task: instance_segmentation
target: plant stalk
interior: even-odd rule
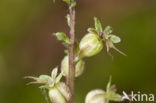
[[[69,74],[66,79],[68,79],[66,81],[68,86],[69,86],[71,92],[71,96],[72,94],[70,101],[69,99],[69,103],[74,103],[74,86],[75,72],[75,65],[74,60],[75,56],[74,49],[75,35],[75,7],[69,7],[70,19],[70,30],[69,34],[70,42],[71,43],[69,47],[69,73],[67,74]],[[71,2],[74,2],[74,0],[71,0]]]

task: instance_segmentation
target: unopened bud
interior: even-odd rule
[[[103,42],[101,38],[97,35],[92,33],[89,33],[85,35],[80,42],[80,46],[79,44],[80,50],[80,54],[79,58],[88,57],[93,56],[97,54],[102,50],[103,46]]]
[[[85,100],[85,103],[105,103],[106,100],[104,96],[105,96],[105,92],[104,91],[100,89],[95,89],[97,90],[93,90],[88,93]]]
[[[65,97],[66,101],[69,101],[71,96],[70,89],[69,88],[65,83],[61,82],[55,87],[61,92],[61,94]]]
[[[53,88],[49,90],[49,97],[51,101],[51,102],[56,103],[66,103],[65,99],[61,94],[56,88]]]
[[[69,70],[69,56],[65,56],[62,61],[61,64],[61,70],[64,76],[68,76]],[[85,62],[82,60],[81,60],[76,63],[75,72],[75,77],[77,77],[81,75],[83,73],[84,69]]]
[[[55,87],[49,89],[49,97],[52,103],[67,103],[69,100],[71,96],[69,89],[65,83],[61,82],[62,83],[58,83]]]

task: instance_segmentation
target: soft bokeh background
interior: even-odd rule
[[[116,85],[120,94],[123,90],[129,93],[132,91],[139,91],[142,93],[151,93],[156,94],[156,30],[156,0],[77,0],[76,35],[78,41],[85,34],[88,27],[93,27],[93,17],[96,16],[102,21],[103,26],[111,25],[114,29],[114,34],[118,35],[122,38],[122,42],[116,46],[128,55],[127,58],[112,50],[112,54],[114,55],[114,61],[106,52],[106,48],[99,54],[91,58],[86,58],[86,69],[83,75],[76,79],[76,103],[84,103],[85,94],[92,89],[99,88],[105,89],[107,83],[110,75],[112,75],[114,84]],[[50,74],[51,70],[56,66],[59,65],[61,60],[65,54],[63,53],[64,47],[51,35],[53,32],[62,31],[68,33],[68,28],[66,24],[65,16],[67,12],[67,6],[60,1],[62,0],[56,0],[55,5],[52,0],[0,0],[0,103],[46,103],[41,92],[36,85],[28,86],[24,85],[30,81],[23,79],[24,76],[31,75],[37,76],[40,74]]]

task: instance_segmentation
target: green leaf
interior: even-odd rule
[[[113,101],[117,102],[122,101],[122,96],[118,94],[113,91],[110,91],[107,95],[107,99],[111,100],[109,101]]]
[[[103,30],[100,20],[95,17],[94,16],[95,28],[99,33],[103,32]]]
[[[61,79],[63,75],[61,72],[56,78],[56,82],[55,80],[56,83],[60,82]]]
[[[112,79],[110,75],[110,78],[106,88],[106,98],[109,102],[109,100],[112,101],[116,101],[117,102],[122,101],[122,96],[116,93],[116,88],[113,86],[111,86],[111,81]]]
[[[62,41],[66,39],[66,34],[62,32],[58,32],[55,34],[58,40]]]
[[[71,23],[70,24],[71,19],[70,21],[70,15],[68,13],[66,17],[67,19],[67,23],[69,27]]]
[[[70,43],[69,38],[67,37],[65,33],[61,32],[57,32],[56,34],[55,32],[55,35],[59,41],[63,41],[65,44],[69,45]]]
[[[111,83],[112,77],[110,75],[109,81],[106,88],[106,92],[108,93],[109,92],[111,87]]]
[[[41,83],[44,82],[48,82],[52,80],[50,76],[46,75],[40,75],[39,77],[39,81],[40,79]]]
[[[56,67],[52,70],[51,75],[51,77],[54,82],[55,80],[57,75],[58,69],[58,67]]]
[[[104,33],[106,35],[108,35],[113,32],[112,27],[108,26],[106,28],[105,26]]]
[[[110,35],[108,36],[109,40],[110,40],[114,43],[119,43],[121,41],[120,37],[119,37],[115,35]]]

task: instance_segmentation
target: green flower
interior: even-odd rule
[[[68,74],[69,68],[69,56],[68,55],[64,57],[61,63],[61,70],[64,76],[68,76],[69,72]],[[83,60],[79,60],[76,64],[75,69],[75,77],[77,77],[81,75],[83,73],[84,69],[85,62]]]
[[[89,33],[85,35],[81,40],[79,45],[80,51],[80,57],[78,58],[89,57],[93,56],[97,54],[102,50],[103,46],[103,42],[101,38],[97,35],[92,33]]]

